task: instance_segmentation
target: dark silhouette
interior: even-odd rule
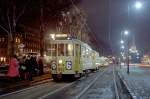
[[[25,62],[25,64],[27,68],[27,74],[28,72],[27,76],[28,80],[32,81],[33,79],[32,75],[34,70],[34,68],[32,64],[32,60],[31,60],[30,56],[28,56]]]
[[[40,57],[38,61],[39,71],[39,75],[43,75],[44,74],[43,69],[43,61],[41,57]]]

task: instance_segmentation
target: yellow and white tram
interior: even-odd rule
[[[98,67],[96,63],[98,62],[96,61],[97,57],[99,57],[98,53],[91,48],[88,44],[84,43],[79,40],[75,39],[68,39],[64,40],[55,40],[51,41],[49,46],[48,49],[49,50],[48,53],[50,57],[52,78],[55,80],[57,80],[61,78],[68,77],[79,77],[87,70],[96,70]]]

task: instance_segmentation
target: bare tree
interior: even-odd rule
[[[0,3],[0,8],[1,12],[0,10],[1,18],[0,18],[1,20],[0,27],[3,31],[7,33],[8,37],[8,56],[11,56],[15,54],[15,50],[16,44],[15,46],[16,31],[16,27],[20,19],[24,13],[26,9],[27,5],[28,4],[30,0],[26,1],[24,2],[26,3],[21,2],[18,0],[1,0]]]

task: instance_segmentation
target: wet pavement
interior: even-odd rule
[[[132,99],[128,97],[128,92],[123,89],[126,89],[122,87],[122,84],[120,84],[120,79],[119,81],[117,74],[116,77],[114,75],[115,74],[116,74],[115,68],[113,66],[109,66],[109,67],[102,68],[98,71],[91,73],[75,81],[71,82],[66,82],[62,81],[58,82],[54,82],[53,80],[50,80],[45,83],[38,84],[34,86],[28,87],[23,88],[23,89],[6,94],[0,96],[0,99]],[[118,93],[121,98],[116,98],[116,87],[119,87],[117,89],[117,91]],[[117,86],[114,85],[114,79],[115,77],[116,78]],[[34,82],[33,84],[35,84]]]
[[[12,93],[2,97],[0,97],[2,99],[11,99],[9,98],[14,99],[74,99],[76,95],[78,95],[84,88],[90,84],[94,78],[94,77],[99,75],[102,70],[98,71],[100,72],[91,73],[86,77],[82,77],[82,78],[76,81],[72,82],[54,82],[53,80],[48,82],[44,84],[42,84],[28,88],[26,88],[22,90],[20,90],[17,92]]]
[[[128,89],[130,93],[134,99],[150,99],[150,75],[149,77],[150,73],[150,67],[144,67],[134,66],[130,66],[130,74],[128,74],[126,73],[127,69],[125,66],[124,67],[123,66],[119,72],[120,76],[126,85],[126,86]]]
[[[114,77],[113,73],[113,69],[111,68],[109,68],[104,74],[100,76],[94,84],[78,99],[115,99],[114,87],[113,78],[114,78],[113,75]]]
[[[51,77],[49,73],[47,74],[46,74],[39,76],[33,77],[33,81],[23,80],[12,81],[7,79],[8,78],[1,78],[0,81],[0,95],[8,93],[22,89],[36,85],[47,82],[51,79]]]

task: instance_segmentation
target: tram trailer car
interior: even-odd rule
[[[89,70],[97,70],[98,67],[94,64],[96,64],[96,60],[98,56],[96,52],[97,51],[92,50],[92,49],[88,44],[84,43],[79,40],[75,39],[70,39],[72,40],[54,40],[51,42],[50,43],[49,47],[49,51],[48,53],[50,57],[51,64],[51,68],[52,78],[55,80],[71,77],[74,78],[82,77],[80,76],[85,72]]]

